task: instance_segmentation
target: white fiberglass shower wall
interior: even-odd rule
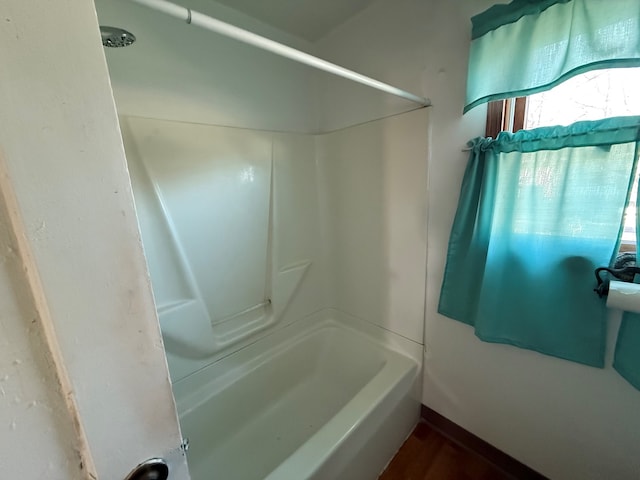
[[[326,299],[317,196],[313,137],[297,134],[285,134],[130,117],[123,117],[121,123],[143,238],[172,377],[175,382],[269,331],[326,307]]]
[[[425,114],[423,110],[324,135],[286,134],[131,117],[121,117],[121,126],[161,325],[174,383],[275,327],[280,327],[330,306],[376,324],[421,344],[422,291],[424,280],[424,252],[415,248],[423,242],[424,183]]]
[[[106,50],[154,291],[174,382],[269,332],[324,308],[336,308],[399,334],[418,344],[422,343],[426,241],[426,170],[428,109],[348,128],[352,125],[412,108],[407,102],[322,73],[209,32],[196,29],[133,3],[96,1],[101,24],[117,25],[134,32],[138,39],[132,47]],[[192,1],[189,6],[296,47],[313,52],[314,45],[213,1]],[[326,111],[327,95],[343,88],[342,110],[332,104],[332,111]]]

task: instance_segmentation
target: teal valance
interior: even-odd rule
[[[627,67],[640,67],[640,0],[516,0],[506,5],[497,5],[472,18],[473,29],[469,63],[465,112],[477,105],[488,101],[530,94],[546,90],[577,74],[600,68]]]
[[[472,18],[472,39],[478,38],[504,25],[514,23],[523,17],[529,15],[539,14],[551,6],[561,3],[566,3],[572,0],[515,0],[508,4],[498,4],[477,15]]]

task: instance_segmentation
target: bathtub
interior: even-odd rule
[[[419,403],[415,394],[419,365],[416,361],[392,349],[378,336],[368,334],[326,313],[323,318],[291,325],[229,356],[177,383],[174,388],[183,436],[189,439],[188,461],[192,480],[298,480],[375,479],[399,447],[419,418]]]

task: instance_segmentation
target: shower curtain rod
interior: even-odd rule
[[[431,106],[430,100],[350,70],[322,59],[272,40],[190,9],[165,0],[130,0],[136,3],[184,21],[188,24],[194,25],[223,35],[290,59],[371,87],[416,103],[422,106]]]

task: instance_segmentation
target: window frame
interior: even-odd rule
[[[524,128],[524,123],[526,116],[526,110],[528,97],[518,97],[501,100],[488,102],[486,124],[485,137],[489,137],[496,138],[500,132],[505,131],[514,133]]]

